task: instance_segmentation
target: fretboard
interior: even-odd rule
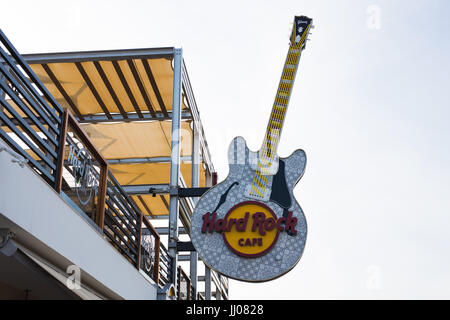
[[[301,53],[301,48],[305,39],[301,39],[298,43],[291,43],[283,69],[274,103],[272,109],[263,144],[260,155],[270,161],[274,157],[277,148],[289,101]]]

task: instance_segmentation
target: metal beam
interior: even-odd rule
[[[189,198],[179,198],[180,210],[180,220],[188,232],[190,232],[191,221],[192,211],[193,213],[193,208],[190,204],[188,200],[192,200]]]
[[[182,261],[184,262],[191,261],[191,255],[189,254],[182,254],[178,255],[178,261]],[[201,261],[200,257],[199,259],[198,257],[198,261]],[[198,281],[200,281],[199,279]],[[204,281],[203,279],[202,281]]]
[[[126,119],[127,117],[126,112],[125,112],[121,102],[104,71],[99,61],[93,61],[94,65],[103,82],[107,89],[110,94],[110,95],[120,112],[122,116]]]
[[[206,298],[206,293],[204,292],[198,292],[205,297],[205,300],[209,300],[207,299]],[[216,291],[214,291],[212,292],[211,293],[215,298],[216,294]]]
[[[192,185],[191,192],[199,189],[200,167],[200,157],[201,159],[200,150],[200,135],[198,129],[198,127],[194,125],[193,127],[192,144],[192,162],[191,166],[192,174]],[[190,254],[190,276],[191,282],[193,289],[194,297],[197,297],[197,293],[198,289],[197,285],[198,269],[198,255],[197,251],[193,250]],[[193,198],[194,206],[197,204],[198,198]],[[182,190],[179,190],[179,197],[182,193],[183,188]],[[209,188],[206,188],[207,191]]]
[[[196,188],[192,187],[194,188],[179,188],[178,192],[178,196],[181,197],[194,197],[194,198],[202,196],[202,195],[211,188],[208,187]]]
[[[119,78],[122,85],[125,90],[130,101],[135,110],[140,118],[142,118],[142,113],[136,101],[132,91],[131,90],[120,66],[118,62],[116,61],[112,61],[112,63],[117,75]]]
[[[205,283],[205,300],[211,300],[211,270],[205,263],[205,275],[204,279]],[[211,177],[211,175],[208,175],[206,178],[206,184],[207,186],[211,186],[213,185]]]
[[[225,287],[221,280],[221,275],[217,273],[214,271],[212,271],[212,277],[211,277],[213,281],[214,282],[216,287],[216,292],[217,290],[221,292],[225,295],[226,295],[226,292]]]
[[[182,49],[176,48],[174,54],[173,98],[173,101],[171,141],[171,159],[172,157],[170,168],[170,189],[178,188],[178,184],[180,175],[180,149],[181,136],[180,132],[181,126],[181,111],[182,71]],[[172,282],[177,284],[177,257],[176,244],[178,240],[179,199],[178,195],[170,194],[169,217],[169,237],[168,241],[169,253],[172,258]]]
[[[177,195],[180,198],[198,197],[202,196],[205,192],[209,190],[209,187],[195,188],[183,188],[177,187],[179,188],[171,189],[175,192],[171,192],[170,186],[167,184],[143,184],[141,185],[126,185],[122,186],[125,192],[130,195],[141,195],[150,194],[154,195],[169,194]],[[114,163],[108,162],[110,164],[117,164],[118,162]],[[125,163],[135,163],[133,162],[122,162]]]
[[[211,300],[211,269],[205,265],[205,300]]]
[[[177,252],[184,251],[195,252],[195,249],[191,241],[186,242],[180,241],[178,241],[177,244]]]
[[[166,106],[165,105],[161,95],[157,84],[153,74],[150,66],[147,60],[148,59],[141,59],[142,62],[146,73],[148,77],[151,84],[153,90],[163,114],[167,116],[168,115]]]
[[[61,62],[73,62],[100,61],[124,60],[126,59],[159,58],[163,57],[170,58],[174,55],[174,47],[163,47],[161,48],[150,48],[136,49],[114,50],[90,51],[77,52],[51,53],[27,54],[22,55],[28,64],[58,63]]]
[[[137,70],[133,60],[127,60],[128,65],[132,73],[136,83],[143,98],[148,110],[153,116],[155,115],[155,111],[149,97],[143,84],[140,78],[140,76]]]
[[[168,156],[166,157],[152,157],[138,158],[116,159],[110,159],[106,161],[110,164],[128,164],[149,163],[170,163],[172,157]],[[179,159],[183,162],[191,161],[192,157],[190,156],[183,156]]]
[[[11,57],[6,54],[7,53],[0,49],[0,54],[4,60],[14,71],[21,80],[24,85],[40,103],[54,119],[60,125],[62,120],[61,114],[63,113],[63,108],[58,103],[38,77],[32,70],[30,66],[25,61],[23,57],[14,47],[0,28],[0,35],[1,41],[6,49],[15,61],[12,61]],[[26,75],[18,69],[17,63],[22,68]],[[32,86],[32,82],[36,85],[38,89]],[[39,90],[43,96],[40,95]]]
[[[144,185],[126,185],[122,186],[123,190],[129,195],[133,195],[158,194],[167,194],[171,191],[168,184],[146,184]]]
[[[194,122],[192,123],[197,127],[199,134],[199,140],[201,147],[204,160],[207,165],[210,172],[214,172],[215,170],[213,166],[207,142],[206,141],[204,132],[197,106],[186,67],[184,61],[183,62],[182,67],[183,87],[190,110],[191,110]]]
[[[166,227],[157,227],[155,228],[159,235],[168,235],[168,228]],[[187,234],[187,233],[184,227],[179,227],[179,234]]]
[[[137,197],[142,205],[150,216],[151,217],[153,217],[153,213],[147,205],[145,201],[143,199],[141,195],[138,195]]]
[[[151,216],[151,219],[160,220],[164,220],[168,219],[169,215],[167,214],[154,214],[152,218]]]
[[[0,97],[3,97],[4,98],[6,94],[5,93],[0,87]],[[6,77],[2,76],[4,75],[0,73],[0,82],[4,82],[4,78]],[[0,106],[0,112],[2,112],[3,108],[4,107]]]
[[[205,270],[205,276],[198,276],[198,281],[202,282],[207,280],[209,277],[209,281],[213,280],[214,283],[216,287],[216,293],[218,290],[219,291],[223,294],[227,300],[228,298],[228,294],[225,285],[221,282],[220,275],[215,273],[216,272],[212,271],[206,272],[206,268]],[[212,296],[216,296],[215,292],[211,292]],[[206,283],[205,285],[205,291],[206,289]]]
[[[171,120],[171,118],[166,118],[157,114],[157,118],[153,118],[143,114],[144,118],[138,118],[137,114],[131,113],[127,113],[128,118],[124,118],[121,114],[111,114],[112,119],[108,119],[105,115],[101,114],[102,115],[85,115],[82,120],[79,117],[75,116],[78,122],[83,124],[96,123],[104,123],[119,122],[142,121],[158,121]],[[36,123],[28,117],[23,117],[23,120],[27,122],[28,124],[33,125]],[[37,121],[38,119],[41,123],[47,120],[41,117],[36,117]],[[13,118],[9,119],[16,125],[18,125],[18,121]],[[185,119],[190,119],[190,116]],[[190,162],[190,156],[188,156],[189,160]]]
[[[91,92],[95,98],[98,104],[101,108],[105,114],[108,119],[112,119],[108,109],[90,78],[86,72],[82,64],[78,62],[75,64],[79,72],[84,80],[88,86]]]
[[[159,196],[162,201],[168,210],[170,209],[169,206],[169,204],[163,195],[160,194]],[[170,235],[170,232],[169,233]]]
[[[47,64],[43,64],[42,66],[44,70],[47,74],[53,83],[55,85],[66,101],[70,106],[78,118],[83,119],[83,117],[80,112],[78,108],[75,104],[71,98],[67,93],[64,88],[54,74],[51,69]]]
[[[107,118],[104,114],[87,115],[83,115],[84,119],[77,118],[78,122],[83,124],[86,123],[91,123],[114,122],[119,122],[128,121],[126,122],[135,121],[163,121],[172,119],[172,111],[168,111],[168,116],[165,116],[161,111],[155,111],[155,118],[150,113],[146,113],[142,112],[142,117],[141,119],[137,113],[133,112],[126,113],[127,118],[123,118],[125,117],[119,113],[110,113],[111,119]],[[183,111],[181,115],[183,120],[192,120],[192,116],[189,111]]]

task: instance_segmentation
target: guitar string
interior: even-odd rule
[[[293,75],[292,70],[288,69],[287,66],[288,64],[292,65],[292,60],[296,60],[297,52],[296,52],[298,45],[291,45],[288,54],[280,83],[279,92],[288,89],[288,93],[290,88],[285,87],[291,87],[292,83]],[[271,130],[274,129],[273,119],[279,119],[281,114],[285,113],[286,103],[286,98],[281,96],[277,93],[277,98],[275,102],[275,106],[280,106],[283,108],[278,108],[274,110],[276,112],[272,112],[268,130],[266,134],[265,142],[263,145],[263,149],[262,151],[266,152],[266,147],[268,143],[267,139]],[[257,169],[257,173],[255,176],[257,183],[258,189],[262,189],[260,187],[261,178],[260,165],[260,161]],[[284,84],[281,80],[286,79],[290,81],[289,85]],[[274,153],[271,153],[272,157],[273,158]],[[306,32],[302,37],[306,36]],[[300,41],[301,44],[304,41]],[[255,186],[255,184],[252,185]]]
[[[267,146],[267,138],[271,129],[271,123],[274,116],[274,112],[276,112],[276,110],[272,110],[271,115],[269,121],[269,126],[266,132],[265,138],[264,139],[260,157],[259,158],[255,176],[254,177],[251,190],[251,194],[256,195],[254,192],[254,188],[257,186],[255,182],[256,182],[257,180],[259,185],[260,172],[260,168],[262,164],[261,157],[265,157]],[[291,48],[289,48],[288,54],[283,70],[282,79],[285,73],[287,61],[289,58],[289,54],[291,50]],[[277,93],[276,99],[274,103],[275,106],[279,104],[280,97]],[[282,80],[281,80],[279,86],[278,91],[279,93],[280,87],[282,84]]]
[[[290,69],[289,74],[289,84],[287,84],[283,90],[286,90],[287,95],[284,99],[284,108],[283,112],[280,112],[277,119],[279,126],[278,130],[279,130],[277,139],[276,144],[274,149],[276,150],[279,140],[280,133],[281,129],[286,113],[288,102],[288,98],[292,88],[294,80],[296,67],[295,69]],[[297,66],[300,55],[300,51],[296,47],[298,46],[293,46],[294,50],[293,49],[294,53],[291,60],[291,65]],[[263,178],[261,185],[262,185],[262,196],[263,198],[265,193],[268,177],[268,175],[265,175]],[[276,156],[274,152],[272,159]]]
[[[268,130],[267,130],[263,146],[263,156],[266,151],[268,143],[267,139],[273,128],[273,120],[274,118],[278,119],[281,114],[285,112],[286,104],[286,97],[281,97],[279,93],[285,89],[286,89],[286,84],[283,84],[282,80],[286,78],[292,82],[290,79],[293,75],[290,69],[288,71],[287,65],[291,65],[296,56],[295,50],[297,46],[291,41],[291,44],[288,52],[288,56],[286,60],[285,65],[283,69],[282,77],[277,96],[275,103],[275,106],[280,105],[284,108],[273,110],[276,112],[272,112]],[[254,195],[260,195],[262,187],[260,182],[261,182],[262,177],[260,168],[262,163],[259,158],[257,170],[253,183],[251,193]],[[269,160],[269,164],[273,158],[274,152],[271,152],[271,159],[264,159],[265,161]],[[255,194],[254,190],[255,184],[258,192]],[[306,32],[302,37],[302,40],[306,36]],[[256,179],[257,184],[254,183]],[[301,43],[304,41],[299,41]]]
[[[273,149],[270,155],[269,162],[270,164],[275,156],[275,151],[277,147],[279,135],[280,130],[283,117],[283,114],[285,114],[287,103],[287,96],[290,92],[292,80],[292,71],[291,67],[296,61],[295,47],[292,45],[288,59],[288,68],[286,73],[283,78],[288,80],[289,84],[283,83],[280,89],[279,93],[281,97],[279,103],[283,107],[280,109],[276,109],[275,115],[272,119],[271,123],[269,136],[271,148]],[[261,175],[258,182],[259,188],[257,196],[263,197],[265,192],[265,187],[268,177],[267,173],[266,175]],[[272,131],[278,130],[277,138],[272,136]]]
[[[264,196],[265,190],[265,186],[267,183],[268,175],[261,175],[261,165],[264,163],[263,167],[267,167],[273,160],[280,135],[278,133],[277,137],[270,142],[267,140],[270,134],[273,129],[281,130],[281,125],[284,119],[285,113],[287,106],[287,97],[280,97],[280,92],[289,95],[292,87],[294,75],[297,68],[298,61],[303,43],[308,33],[309,25],[298,43],[291,43],[280,83],[279,90],[275,104],[274,112],[272,112],[268,130],[267,130],[262,152],[263,156],[267,149],[267,145],[270,144],[271,148],[270,158],[265,157],[264,162],[259,159],[256,173],[253,180],[251,191],[250,193],[253,195],[261,196],[261,191],[263,191],[262,197]],[[293,70],[287,67],[288,64],[295,66]],[[289,80],[289,84],[283,83],[283,79]],[[277,120],[279,124],[274,126],[273,120]],[[276,108],[281,105],[283,108]],[[263,178],[263,184],[260,183]],[[257,189],[254,190],[255,185]],[[254,191],[257,191],[256,195]]]
[[[269,123],[269,126],[267,130],[263,145],[262,154],[264,158],[264,163],[266,167],[268,162],[270,162],[270,158],[267,157],[267,147],[270,143],[272,149],[274,150],[272,141],[268,141],[273,129],[275,129],[274,124],[274,120],[279,118],[280,113],[284,112],[284,98],[278,93],[284,92],[287,84],[283,83],[283,79],[287,79],[290,77],[288,72],[287,65],[291,64],[293,59],[293,55],[292,44],[289,49],[279,86],[277,96],[275,100],[274,106]],[[262,176],[261,173],[260,168],[258,168],[256,177],[255,175],[257,184],[256,184],[258,192],[254,193],[254,195],[260,195],[260,184]],[[271,156],[273,155],[273,152],[270,152]]]
[[[297,45],[291,43],[283,72],[278,94],[275,102],[275,106],[280,105],[284,108],[279,109],[275,109],[272,113],[269,125],[268,132],[267,130],[263,146],[263,156],[267,149],[267,145],[271,142],[267,141],[267,140],[272,129],[274,129],[273,124],[273,119],[279,119],[280,115],[285,112],[286,106],[282,106],[287,104],[287,100],[285,97],[281,97],[279,93],[286,89],[287,85],[283,84],[282,80],[286,78],[291,81],[288,87],[291,87],[292,83],[293,75],[293,71],[287,68],[287,64],[292,65],[292,60],[296,60],[297,55],[299,52],[297,48],[304,42],[300,41]],[[259,161],[257,170],[252,187],[252,192],[255,186],[255,179],[257,183],[256,185],[258,190],[260,192],[261,186],[260,182],[262,178],[260,169],[262,161]],[[268,160],[273,159],[274,153],[271,152],[271,159],[264,159],[266,163]],[[306,31],[302,36],[302,41],[306,35]],[[288,91],[287,92],[291,89],[287,87]],[[258,196],[261,193],[258,191]],[[275,147],[277,142],[275,141]],[[252,194],[255,195],[254,191]]]
[[[284,120],[286,113],[288,102],[289,95],[292,89],[293,84],[296,70],[297,70],[298,66],[298,64],[301,52],[301,46],[303,45],[304,39],[301,39],[303,40],[293,46],[294,50],[294,54],[291,60],[291,64],[295,66],[295,68],[294,69],[290,69],[289,74],[289,79],[292,79],[291,80],[288,86],[288,96],[284,98],[285,102],[284,103],[285,107],[283,111],[280,115],[281,118],[277,121],[281,124],[285,121]],[[268,175],[267,175],[263,177],[262,185],[261,183],[263,192],[262,196],[264,196],[265,190],[266,184],[267,186]],[[279,140],[275,141],[278,145]],[[305,34],[306,35],[308,31],[308,27]],[[281,125],[280,126],[280,131],[281,129]]]
[[[276,100],[274,106],[269,123],[268,130],[266,133],[265,140],[263,146],[263,152],[264,150],[263,156],[270,160],[267,156],[267,146],[271,145],[269,139],[271,131],[276,128],[274,120],[279,119],[279,115],[284,112],[285,99],[281,94],[277,94]],[[286,83],[281,82],[279,86],[278,92],[285,93],[286,89]],[[293,56],[292,53],[292,48],[290,48],[288,55],[286,64],[291,64]],[[289,73],[287,68],[284,68],[282,76],[282,80],[289,78]],[[272,151],[270,154],[273,155]]]
[[[285,107],[283,111],[285,111],[280,114],[281,119],[280,117],[278,120],[281,125],[284,121],[284,120],[286,113],[288,102],[289,95],[292,89],[293,84],[296,70],[297,70],[298,66],[298,64],[301,52],[301,47],[304,43],[304,39],[298,43],[296,43],[293,47],[294,54],[291,60],[291,65],[293,65],[296,67],[293,69],[290,68],[289,73],[289,79],[290,81],[288,86],[287,87],[288,91],[287,92],[289,93],[287,97],[285,95],[284,99],[284,103]],[[267,186],[268,175],[267,175],[263,177],[263,181],[260,184],[262,188],[263,192],[262,197],[264,197],[265,190],[266,184]],[[276,142],[276,147],[279,141],[279,137],[278,135],[278,139]],[[307,29],[305,35],[307,34],[309,30]],[[280,131],[282,126],[280,125]],[[272,158],[275,156],[274,154]]]

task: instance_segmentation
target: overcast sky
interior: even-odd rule
[[[226,154],[228,144],[234,136],[243,135],[253,151],[260,147],[288,47],[288,37],[294,15],[306,15],[314,19],[315,28],[302,56],[279,147],[279,155],[286,156],[298,148],[305,149],[308,160],[305,174],[295,189],[295,194],[306,215],[309,231],[304,255],[298,265],[284,277],[264,284],[230,283],[231,299],[375,298],[450,298],[450,125],[449,1],[244,1],[111,1],[0,1],[2,10],[0,26],[21,53],[55,52],[175,46],[182,48],[212,156],[220,180],[226,177],[228,170]]]

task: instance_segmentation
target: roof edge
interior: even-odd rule
[[[89,51],[67,52],[22,54],[22,56],[28,64],[58,63],[65,62],[76,62],[99,61],[105,61],[133,59],[140,58],[172,58],[174,53],[175,47],[161,47],[159,48],[149,48],[129,49],[107,50]]]

